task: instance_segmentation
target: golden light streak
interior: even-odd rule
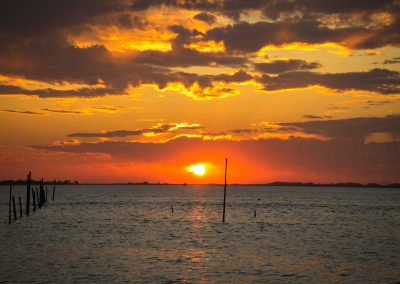
[[[184,46],[188,48],[194,49],[200,52],[225,52],[225,47],[223,42],[209,41],[202,41],[198,42],[194,42]]]
[[[347,56],[351,53],[351,49],[339,44],[331,42],[320,44],[310,44],[298,42],[286,44],[280,46],[272,45],[268,45],[264,47],[257,52],[257,55],[261,57],[265,56],[270,50],[276,51],[283,50],[304,51],[320,51],[332,53],[336,55],[343,56]]]

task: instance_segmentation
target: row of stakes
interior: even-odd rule
[[[33,210],[35,213],[36,208],[41,209],[47,201],[48,190],[44,188],[44,184],[43,177],[40,181],[39,188],[34,189],[30,187],[32,182],[31,175],[31,171],[27,176],[27,180],[26,203],[26,208],[25,212],[28,217],[30,213],[30,206],[31,192],[32,194],[32,200]],[[12,222],[12,207],[13,209],[14,221],[18,220],[17,219],[17,210],[15,202],[15,196],[12,195],[12,185],[10,185],[9,204],[9,224],[13,223]],[[20,217],[23,217],[22,201],[19,195],[19,209]],[[55,184],[53,188],[52,200],[54,201],[55,191]]]
[[[26,206],[26,215],[29,216],[30,210],[30,193],[32,192],[33,211],[36,211],[36,203],[39,209],[47,202],[47,197],[48,193],[47,186],[45,190],[44,187],[43,177],[40,181],[39,189],[34,190],[31,186],[31,172],[28,173],[27,179],[27,183]],[[17,219],[17,212],[15,202],[15,198],[12,194],[12,185],[10,185],[9,208],[9,224],[13,223],[12,222],[12,208],[13,206],[14,220],[15,222]],[[227,179],[226,181],[227,173],[227,158],[225,164],[225,177],[224,190],[223,211],[222,222],[225,223],[225,213],[226,195]],[[23,217],[22,204],[21,198],[19,195],[19,205],[20,217]],[[52,200],[54,201],[55,191],[55,184],[53,188]],[[172,204],[171,207],[171,213],[174,214],[174,209]],[[257,214],[255,208],[253,217],[256,218]]]

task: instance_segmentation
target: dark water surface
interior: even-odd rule
[[[0,283],[34,282],[39,283],[141,283],[145,282],[158,283],[388,283],[400,282],[400,189],[332,188],[237,186],[228,187],[226,224],[221,224],[223,186],[85,186],[57,186],[55,202],[49,201],[46,207],[8,226],[8,187],[0,187]],[[15,187],[14,195],[25,198],[25,187]],[[258,215],[254,219],[254,208]],[[171,204],[175,210],[172,215]]]

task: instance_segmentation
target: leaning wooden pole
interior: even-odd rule
[[[15,198],[16,197],[12,196],[13,209],[14,215],[14,221],[18,220],[17,219],[16,207],[15,202]]]
[[[30,200],[31,181],[31,173],[30,171],[27,177],[27,188],[26,205],[26,215],[29,216]]]
[[[11,210],[12,202],[12,185],[10,185],[9,200],[9,224],[11,224],[11,220],[12,208]]]
[[[223,208],[223,216],[222,221],[224,224],[225,220],[225,216],[226,200],[226,196],[227,180],[227,159],[226,157],[225,170],[225,176],[224,191]]]

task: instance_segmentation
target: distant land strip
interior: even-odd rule
[[[346,187],[369,188],[400,188],[400,182],[398,183],[385,184],[371,183],[364,184],[355,182],[324,183],[302,182],[281,182],[264,183],[249,184],[245,184],[233,183],[228,185],[233,186],[280,186],[303,187],[307,186],[310,187]],[[81,183],[77,181],[65,180],[64,181],[58,180],[53,180],[51,181],[44,181],[44,185],[186,185],[186,183],[182,184],[174,183],[161,183],[142,182],[112,183]],[[1,180],[0,185],[25,185],[27,180],[22,180]],[[40,181],[38,180],[32,180],[31,185],[39,185]],[[224,185],[220,184],[210,183],[212,184],[187,184],[190,185]]]

